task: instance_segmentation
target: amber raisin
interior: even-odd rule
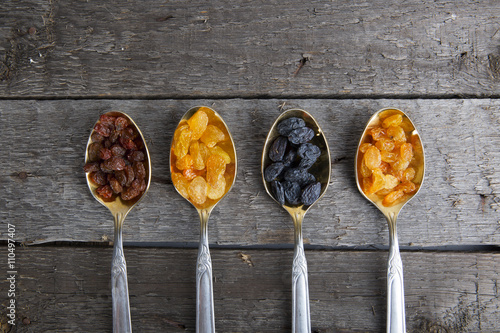
[[[405,181],[409,181],[413,180],[416,174],[416,172],[414,168],[409,167],[403,172],[402,179],[400,180]]]
[[[122,157],[114,156],[104,161],[104,167],[108,170],[117,171],[122,170],[124,169],[126,165],[125,161]]]
[[[135,178],[140,179],[145,179],[146,177],[146,170],[144,165],[143,162],[134,162],[133,164],[133,168],[135,176]]]
[[[126,149],[119,144],[112,145],[110,149],[113,156],[124,156],[126,153]]]
[[[122,192],[123,188],[119,181],[116,178],[112,178],[109,182],[110,187],[112,188],[113,192],[117,194],[121,192]]]
[[[413,152],[412,145],[409,143],[405,143],[401,145],[400,150],[400,155],[402,159],[406,161],[410,161],[411,160],[413,156]]]
[[[97,123],[94,127],[94,130],[99,134],[104,137],[109,137],[109,136],[111,133],[111,129],[107,126],[101,123]]]
[[[122,199],[126,201],[131,200],[137,197],[141,192],[138,188],[130,186],[123,191],[122,191],[121,195],[120,195]]]
[[[111,150],[103,147],[103,148],[100,149],[99,155],[102,160],[106,160],[112,157],[113,155]]]
[[[228,153],[218,146],[216,146],[212,148],[209,148],[209,155],[214,154],[221,156],[224,160],[226,164],[232,163],[231,162],[231,158]]]
[[[387,133],[388,137],[397,142],[400,143],[406,142],[406,135],[402,127],[398,126],[391,126],[387,128]]]
[[[84,171],[87,173],[92,172],[96,172],[100,170],[98,162],[89,162],[84,165]]]
[[[404,192],[401,190],[396,190],[389,193],[389,194],[385,196],[382,202],[383,205],[387,207],[395,204],[397,200],[404,196]]]
[[[402,122],[403,118],[402,115],[398,114],[396,114],[386,118],[382,123],[382,127],[387,128],[391,126],[399,126]]]
[[[366,166],[371,170],[375,170],[373,169],[379,168],[381,161],[381,154],[379,150],[379,149],[374,146],[372,146],[367,149],[365,155],[364,154],[364,159]]]
[[[205,161],[201,151],[199,142],[197,141],[193,141],[190,146],[189,150],[189,154],[193,160],[193,164],[192,165],[194,169],[199,170],[203,170],[205,167]]]
[[[122,117],[117,117],[115,121],[115,129],[118,131],[120,131],[128,126],[128,120],[126,118]]]

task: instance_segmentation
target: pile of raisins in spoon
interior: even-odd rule
[[[146,180],[146,168],[144,164],[146,157],[145,147],[141,137],[135,128],[131,126],[126,118],[120,116],[116,117],[104,114],[100,116],[98,123],[94,126],[94,130],[91,136],[91,143],[88,149],[88,161],[84,167],[84,171],[90,174],[91,181],[99,187],[96,190],[98,196],[105,200],[110,200],[115,196],[120,196],[122,200],[128,201],[137,197],[145,191],[147,187]]]
[[[293,205],[311,205],[319,198],[321,191],[321,185],[309,171],[321,155],[321,151],[319,147],[309,142],[314,138],[315,134],[314,130],[308,127],[303,119],[296,117],[291,117],[280,122],[277,126],[278,133],[280,134],[273,142],[269,150],[268,156],[272,163],[265,168],[264,173],[265,180],[270,183],[271,191],[275,199],[282,205],[286,203]]]

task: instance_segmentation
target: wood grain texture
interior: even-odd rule
[[[133,1],[111,0],[104,4],[99,1],[5,0],[0,11],[0,97],[38,96],[105,97],[153,96],[166,98],[187,97],[247,97],[374,96],[498,96],[500,85],[500,37],[498,20],[500,9],[496,0],[474,1],[467,0],[449,1],[412,0],[403,2],[380,0],[368,1],[244,1]]]
[[[30,247],[18,250],[19,273],[16,299],[18,303],[17,332],[111,332],[111,316],[110,266],[112,251],[111,247],[91,248],[73,247]],[[500,259],[499,254],[475,253],[404,252],[402,256],[405,272],[405,286],[408,333],[431,332],[499,332],[498,321],[500,314],[497,283]],[[289,332],[291,319],[291,266],[293,250],[230,250],[212,249],[216,327],[219,332]],[[306,251],[309,267],[312,332],[383,332],[385,325],[385,272],[386,252],[357,251]],[[136,332],[193,332],[195,320],[195,273],[196,249],[151,249],[125,248],[128,270],[132,323]],[[249,257],[251,266],[240,258],[242,253]],[[6,251],[2,247],[0,254],[3,258]],[[2,291],[6,282],[1,280]]]
[[[306,215],[303,230],[306,244],[325,246],[382,246],[388,243],[387,226],[382,214],[359,194],[354,180],[353,167],[357,143],[366,122],[374,112],[383,107],[394,106],[407,112],[423,136],[427,165],[424,185],[420,193],[404,208],[399,217],[400,244],[406,246],[473,245],[495,245],[500,243],[499,221],[500,199],[500,101],[487,99],[460,100],[252,100],[114,100],[4,101],[0,103],[0,181],[2,193],[0,197],[0,219],[17,225],[17,241],[29,243],[56,241],[92,242],[112,239],[112,215],[89,194],[82,169],[86,142],[92,126],[102,112],[118,109],[129,114],[140,127],[149,145],[152,161],[152,183],[147,196],[127,217],[124,227],[124,242],[180,242],[197,243],[199,235],[199,221],[195,209],[176,193],[170,181],[168,156],[172,135],[179,119],[192,106],[204,104],[213,106],[224,118],[234,137],[238,154],[239,167],[235,187],[214,210],[209,223],[209,243],[229,246],[290,244],[294,241],[291,218],[265,193],[260,174],[261,151],[268,130],[282,109],[297,107],[307,110],[317,119],[327,137],[333,159],[331,184],[325,195]]]

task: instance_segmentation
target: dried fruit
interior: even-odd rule
[[[218,186],[216,187],[212,187],[208,182],[207,187],[207,196],[209,199],[216,200],[220,198],[225,194],[226,190],[226,181],[224,177],[220,177],[218,180]]]
[[[183,197],[187,199],[189,198],[188,190],[189,184],[189,182],[181,173],[173,172],[172,171],[171,176],[173,184],[178,191]]]
[[[225,136],[224,134],[217,126],[209,124],[200,139],[203,143],[205,143],[208,148],[210,148],[214,147],[217,143],[225,140]]]
[[[199,140],[200,138],[207,128],[208,120],[209,120],[207,114],[202,110],[198,110],[187,122],[192,132],[192,140]]]
[[[416,172],[413,162],[414,160],[414,153],[421,149],[420,141],[417,135],[410,135],[414,128],[410,121],[406,117],[389,110],[390,111],[380,114],[381,125],[371,128],[369,132],[371,136],[367,141],[360,146],[359,151],[358,170],[360,178],[360,184],[364,193],[369,194],[375,194],[381,199],[384,206],[391,206],[403,201],[410,195],[416,192],[418,185],[413,182]]]
[[[286,151],[288,143],[288,139],[287,138],[283,136],[278,136],[274,141],[271,146],[269,150],[269,158],[273,161],[275,162],[282,161]]]
[[[296,182],[302,187],[306,185],[316,181],[315,177],[311,174],[305,169],[299,168],[291,168],[286,171],[284,175],[284,179],[287,181],[292,182]]]
[[[176,163],[176,167],[180,170],[189,169],[193,167],[194,162],[192,157],[188,154],[185,155],[185,156],[179,159],[177,159]]]
[[[212,147],[214,148],[209,148],[209,155],[211,155],[213,154],[221,156],[224,160],[226,164],[232,163],[231,162],[231,158],[228,153],[224,151],[221,147],[217,146]]]
[[[84,172],[90,172],[90,180],[97,185],[100,185],[96,191],[98,196],[107,200],[112,198],[113,193],[121,196],[122,200],[130,200],[141,194],[147,187],[145,180],[147,174],[143,162],[146,158],[145,147],[137,131],[131,125],[126,118],[110,116],[105,114],[100,117],[99,121],[94,127],[94,131],[91,135],[92,142],[89,146],[88,151],[88,158],[89,162],[84,167]]]
[[[214,188],[218,188],[221,184],[219,180],[221,177],[222,179],[226,169],[226,162],[222,156],[215,154],[211,154],[207,160],[206,170],[207,168],[206,181]]]
[[[301,189],[300,185],[298,183],[289,181],[286,181],[282,183],[283,187],[285,198],[288,203],[292,205],[297,205],[300,203]]]
[[[192,165],[194,169],[199,170],[203,170],[205,167],[205,159],[200,148],[200,143],[197,141],[193,141],[190,146],[189,151],[189,155],[190,153],[193,162]]]
[[[271,163],[265,170],[264,175],[265,180],[269,182],[275,179],[280,176],[280,175],[284,169],[284,164],[281,162]]]
[[[308,185],[302,190],[301,199],[302,203],[305,205],[311,205],[319,198],[321,191],[321,185],[319,182],[315,182]]]
[[[192,180],[188,187],[188,192],[190,200],[195,204],[200,205],[201,205],[206,202],[207,196],[207,183],[203,177],[199,176],[198,176]]]
[[[311,128],[307,127],[300,127],[302,128],[298,128],[291,131],[288,136],[288,140],[293,144],[297,145],[308,142],[309,141],[313,138],[315,134],[313,130]]]
[[[274,198],[282,205],[286,204],[285,203],[285,197],[283,185],[278,181],[275,180],[271,182],[271,191]]]
[[[293,117],[283,120],[277,125],[277,129],[279,133],[283,136],[288,136],[292,130],[300,128],[306,126],[306,124],[304,120],[300,118],[294,117]]]
[[[177,158],[182,158],[188,153],[192,135],[192,132],[187,124],[185,124],[178,127],[174,133],[174,137],[173,142],[174,153]]]

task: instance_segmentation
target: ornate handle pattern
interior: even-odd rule
[[[215,332],[214,304],[213,299],[212,265],[209,249],[208,238],[208,213],[202,211],[200,212],[201,226],[201,231],[197,262],[196,282],[197,290],[196,305],[197,309],[196,314],[196,333],[211,333]]]
[[[403,274],[403,267],[399,249],[396,227],[396,216],[394,215],[389,217],[389,233],[390,245],[387,272],[387,333],[406,333],[405,318],[404,285]]]
[[[115,226],[114,249],[113,253],[111,277],[112,295],[113,327],[113,333],[132,333],[130,310],[128,287],[127,272],[126,263],[123,251],[122,232],[122,227],[124,216],[118,213],[115,217]]]
[[[292,300],[293,304],[292,323],[292,333],[311,333],[309,298],[307,263],[303,247],[302,240],[297,244],[296,242],[295,247],[292,271]]]

